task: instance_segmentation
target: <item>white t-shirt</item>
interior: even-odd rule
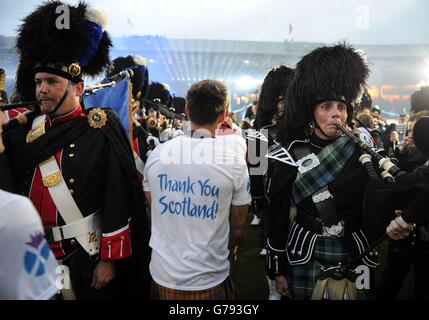
[[[243,157],[243,159],[246,159],[246,155],[247,149],[246,141],[241,135],[237,135],[236,134],[232,135],[219,135],[215,138],[225,144],[234,151],[238,153],[240,157]]]
[[[26,299],[42,300],[51,298],[57,291],[56,283],[57,273],[56,275],[57,262],[45,239],[42,224],[39,216],[29,199],[0,190],[0,300],[18,299],[28,300]]]
[[[188,136],[180,136],[157,147],[151,154],[146,164],[144,175],[144,190],[151,192],[152,233],[150,243],[152,249],[152,258],[150,264],[150,272],[155,282],[163,286],[178,290],[204,290],[215,286],[223,282],[229,274],[228,248],[229,234],[229,217],[231,205],[237,206],[249,204],[251,200],[249,179],[245,157],[244,139],[239,137],[225,140],[214,138],[195,139]],[[234,147],[233,139],[241,145]]]

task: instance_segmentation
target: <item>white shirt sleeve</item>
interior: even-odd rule
[[[0,300],[4,299],[11,300],[42,300],[51,298],[58,291],[56,285],[58,264],[45,239],[42,224],[39,216],[29,199],[0,190],[0,268]]]
[[[232,205],[237,206],[245,205],[251,203],[250,187],[250,183],[248,171],[247,166],[244,160],[240,159],[241,160],[237,168],[237,174],[234,185],[234,193],[232,199]]]

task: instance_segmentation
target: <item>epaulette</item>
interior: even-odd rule
[[[105,126],[107,121],[107,113],[104,109],[98,108],[92,108],[94,109],[90,109],[87,115],[88,122],[91,127],[97,129],[101,128]]]
[[[269,152],[266,156],[267,158],[275,160],[292,166],[297,167],[297,164],[287,150],[280,144],[275,144],[271,147],[273,147],[272,151]]]
[[[254,129],[249,129],[245,131],[247,134],[246,139],[250,141],[260,140],[266,142],[268,142],[268,138],[262,133],[261,132]]]

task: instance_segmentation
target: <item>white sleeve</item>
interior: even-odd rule
[[[246,163],[241,159],[236,171],[237,173],[236,178],[234,181],[234,193],[232,199],[232,205],[237,206],[245,205],[250,204],[251,200],[250,189],[250,183],[248,171]]]
[[[1,213],[0,222],[0,299],[29,300],[43,300],[51,298],[58,291],[56,285],[58,264],[44,237],[43,229],[39,215],[29,200],[23,197],[3,192],[0,198],[0,209]],[[9,201],[1,203],[5,198],[6,193]]]

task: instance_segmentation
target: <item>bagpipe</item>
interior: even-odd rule
[[[7,111],[19,108],[24,108],[32,106],[36,106],[40,103],[37,101],[31,101],[29,102],[21,102],[9,104],[4,105],[0,106],[0,110],[5,112],[6,111]]]
[[[125,114],[122,111],[125,105],[128,109],[128,98],[124,99],[128,94],[126,86],[119,86],[119,88],[115,89],[116,85],[126,79],[128,85],[128,80],[133,74],[132,69],[123,71],[112,77],[104,79],[100,82],[88,87],[84,89],[83,101],[86,108],[93,107],[98,107],[111,108],[118,113],[125,128],[128,128],[129,121],[124,117],[120,116]],[[28,102],[19,102],[0,106],[0,110],[5,112],[22,108],[26,108],[31,112],[36,110],[39,104],[39,101],[30,101]],[[10,129],[21,123],[22,119],[23,118],[17,117],[12,119],[4,126],[4,130]],[[110,95],[108,91],[103,89],[111,89],[115,94],[119,93],[121,100],[118,104],[118,99],[112,99],[113,103],[109,102],[114,94]]]
[[[320,280],[332,279],[340,281],[345,278],[352,282],[356,281],[358,275],[355,273],[355,269],[364,257],[372,251],[387,238],[386,229],[390,222],[396,217],[395,210],[403,210],[413,199],[416,194],[423,186],[414,179],[412,175],[404,172],[396,165],[392,159],[383,156],[374,150],[372,146],[360,138],[360,131],[355,129],[351,132],[347,129],[339,125],[336,125],[343,135],[349,138],[360,150],[362,154],[359,159],[360,162],[365,169],[369,178],[369,182],[364,196],[363,219],[365,229],[374,241],[370,244],[368,248],[355,257],[346,264],[322,270],[319,276]],[[425,155],[429,156],[429,145],[427,137],[429,136],[429,117],[416,124],[414,132],[416,138],[416,145]],[[378,171],[374,167],[374,161],[378,166]]]
[[[384,157],[375,150],[368,142],[361,138],[361,131],[356,129],[351,132],[347,129],[340,125],[336,125],[343,135],[352,141],[358,148],[362,152],[359,161],[365,169],[368,175],[370,188],[365,191],[363,214],[363,219],[364,227],[368,232],[367,224],[374,224],[374,218],[382,213],[370,207],[378,197],[378,191],[393,188],[404,173],[399,168],[391,158]],[[365,256],[373,254],[375,248],[387,238],[385,230],[388,224],[393,218],[394,210],[399,209],[399,206],[391,210],[392,215],[388,215],[382,230],[382,234],[376,236],[370,232],[371,238],[376,240],[369,244],[367,248],[354,257],[347,263],[327,268],[322,268],[318,275],[318,280],[316,283],[312,298],[316,300],[322,299],[327,294],[330,299],[342,300],[346,295],[347,299],[355,300],[357,297],[356,281],[358,277],[357,268],[362,262]],[[374,161],[378,166],[378,171],[374,166]],[[375,199],[368,199],[369,195]],[[375,185],[378,189],[373,189]],[[366,207],[366,203],[371,204]]]
[[[3,124],[3,131],[7,132],[5,131],[12,129],[18,125],[27,123],[27,115],[36,111],[37,106],[38,108],[39,102],[37,101],[32,101],[28,102],[21,102],[9,104],[4,105],[0,106],[0,111],[6,112],[9,111],[13,111],[13,110],[17,111],[17,115],[9,120],[4,126]],[[22,112],[18,112],[17,108],[18,109],[26,109],[26,111]]]
[[[369,181],[365,191],[365,195],[363,213],[364,224],[371,238],[378,239],[376,242],[381,242],[387,236],[385,231],[390,221],[396,218],[395,210],[404,210],[410,202],[414,199],[415,195],[426,187],[411,173],[406,173],[399,168],[390,157],[382,156],[377,152],[368,144],[358,138],[355,129],[351,132],[341,126],[337,126],[340,131],[358,146],[362,153],[359,159],[369,176]],[[415,128],[417,140],[416,145],[418,149],[425,149],[429,151],[427,140],[429,129],[429,119],[424,123],[416,124]],[[378,166],[378,171],[374,167],[374,161]]]
[[[373,165],[373,159],[378,164],[381,171],[381,176],[383,180],[387,183],[393,183],[396,176],[404,174],[397,165],[393,163],[389,157],[384,157],[375,151],[373,147],[366,142],[360,139],[360,131],[355,129],[351,132],[345,128],[340,125],[336,125],[337,128],[356,145],[360,148],[362,154],[359,159],[359,161],[367,171],[369,178],[373,180],[378,179],[378,176]]]

